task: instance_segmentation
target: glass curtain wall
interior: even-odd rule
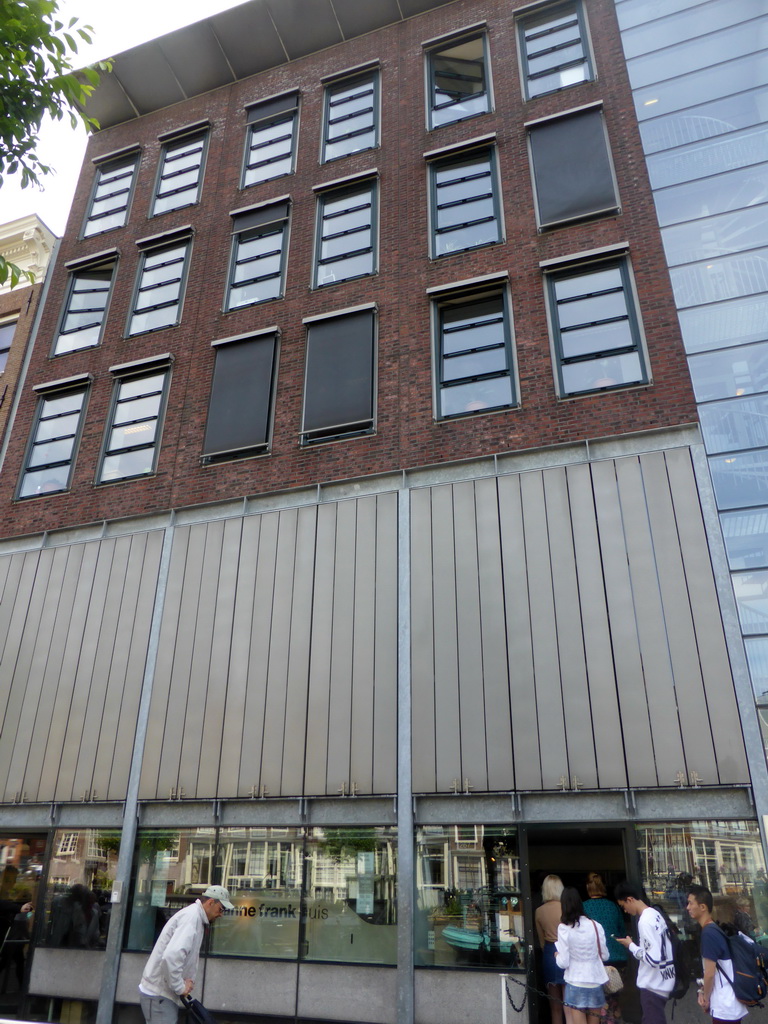
[[[764,722],[768,722],[768,276],[768,8],[751,0],[615,0],[642,138],[710,464],[754,690]]]
[[[388,965],[396,963],[396,829],[387,827],[341,828],[246,827],[181,829],[174,831],[143,830],[139,833],[127,944],[128,949],[149,951],[164,924],[174,912],[198,898],[210,883],[227,886],[235,909],[225,914],[211,933],[210,955]]]

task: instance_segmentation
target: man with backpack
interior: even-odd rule
[[[710,890],[700,885],[690,885],[687,902],[688,914],[701,926],[701,953],[704,979],[698,994],[698,1002],[703,1010],[710,1013],[714,1024],[741,1020],[748,1012],[748,1007],[737,997],[733,984],[735,975],[733,956],[728,938],[712,917],[713,899]],[[746,941],[737,936],[736,941]]]
[[[628,938],[616,938],[639,962],[637,979],[642,1011],[642,1024],[666,1024],[665,1005],[671,994],[675,983],[675,973],[672,944],[667,924],[660,912],[646,903],[642,890],[625,880],[615,887],[614,897],[620,908],[629,915],[638,918],[638,944]]]

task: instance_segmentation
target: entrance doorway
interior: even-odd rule
[[[12,1017],[18,1014],[27,986],[29,945],[35,911],[39,908],[38,893],[45,855],[46,839],[45,835],[25,835],[17,833],[0,833],[0,1017]]]
[[[631,833],[626,827],[558,826],[547,825],[542,827],[530,826],[527,831],[527,851],[528,883],[527,890],[530,894],[530,934],[535,937],[534,914],[541,902],[542,881],[550,874],[558,875],[566,888],[571,886],[577,889],[583,900],[587,900],[586,881],[589,872],[601,874],[609,900],[616,883],[632,875]],[[535,942],[534,974],[530,1019],[533,1024],[551,1024],[549,1001],[543,995],[541,950]],[[625,1020],[640,1019],[630,1014],[629,1007],[636,997],[634,982],[634,964],[630,964],[622,1001],[627,1003],[627,1012],[623,1015]]]

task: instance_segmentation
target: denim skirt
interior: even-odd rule
[[[602,1008],[606,1001],[606,997],[602,985],[588,988],[575,986],[566,982],[565,988],[564,1001],[566,1006],[582,1010]]]

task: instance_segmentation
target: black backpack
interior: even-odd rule
[[[653,909],[657,910],[664,920],[667,928],[666,938],[670,943],[675,972],[675,983],[668,998],[677,1001],[684,997],[690,986],[692,974],[690,960],[683,943],[680,938],[678,928],[672,921],[664,909],[658,905],[653,905]]]
[[[762,1006],[768,992],[768,949],[739,933],[731,934],[715,924],[727,940],[733,966],[734,980],[730,980],[718,963],[717,968],[732,987],[736,998],[747,1006]]]

